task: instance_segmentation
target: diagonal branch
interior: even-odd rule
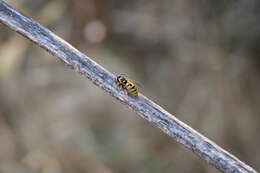
[[[38,45],[62,61],[76,71],[87,78],[103,90],[107,92],[118,100],[132,109],[143,118],[154,124],[164,132],[209,163],[224,173],[256,173],[256,171],[229,153],[224,150],[208,139],[187,125],[182,122],[159,106],[144,96],[140,94],[138,98],[132,98],[126,95],[119,89],[115,83],[115,76],[111,73],[82,53],[77,50],[69,44],[41,25],[33,20],[25,16],[1,0],[0,1],[0,22],[8,27],[24,36]]]

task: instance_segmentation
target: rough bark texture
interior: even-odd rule
[[[4,2],[0,0],[0,22],[8,27],[24,36],[49,52],[58,58],[77,72],[86,77],[96,85],[132,109],[143,118],[154,124],[171,137],[195,153],[203,159],[221,171],[227,173],[255,173],[256,171],[229,153],[224,150],[214,143],[187,125],[182,122],[159,106],[141,94],[140,94],[138,98],[133,98],[126,95],[124,93],[115,83],[115,76],[111,73],[82,53],[41,25],[33,20],[25,16]]]

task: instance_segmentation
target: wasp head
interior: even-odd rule
[[[117,75],[116,81],[120,84],[126,85],[127,84],[127,80],[126,79],[123,75],[119,75],[118,77]]]

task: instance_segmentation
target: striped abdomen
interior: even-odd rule
[[[126,85],[126,89],[128,93],[135,97],[139,96],[138,95],[137,87],[132,83],[128,81],[128,83]]]

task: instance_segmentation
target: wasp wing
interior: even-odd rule
[[[143,88],[144,87],[143,84],[142,84],[137,81],[133,80],[128,80],[137,86]]]

